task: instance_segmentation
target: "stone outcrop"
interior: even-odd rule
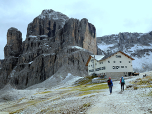
[[[4,49],[4,54],[5,58],[10,57],[8,56],[13,56],[17,57],[21,54],[22,50],[22,33],[15,28],[11,27],[13,28],[8,29],[7,36],[7,43]]]
[[[0,59],[0,69],[2,67],[3,61],[4,60]]]
[[[5,57],[4,61],[2,65],[2,69],[0,71],[0,77],[2,80],[0,84],[1,88],[7,83],[9,83],[17,88],[22,89],[41,82],[56,74],[56,77],[61,77],[65,78],[68,72],[74,75],[83,76],[87,75],[87,68],[85,65],[90,54],[97,54],[96,37],[96,30],[94,26],[90,23],[85,18],[79,21],[78,19],[69,18],[65,15],[59,12],[56,12],[52,10],[43,10],[41,14],[37,17],[28,25],[27,32],[26,41],[20,42],[21,37],[21,33],[16,29],[12,28],[7,31],[9,31],[7,37],[8,42],[4,49]],[[12,39],[17,45],[11,44]],[[59,72],[60,76],[57,74]]]

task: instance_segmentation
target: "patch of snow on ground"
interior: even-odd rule
[[[74,76],[70,73],[68,73],[68,74],[64,80],[62,82],[61,80],[61,85],[64,84],[64,86],[70,86],[77,80],[83,77],[75,76]]]

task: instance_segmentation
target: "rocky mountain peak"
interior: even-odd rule
[[[13,27],[12,27],[7,30],[9,31],[19,31],[17,28]]]
[[[50,18],[48,19],[59,20],[57,19],[61,20],[65,20],[65,21],[69,19],[67,16],[59,12],[57,12],[51,9],[47,9],[49,10],[43,10],[42,12],[38,17],[41,19]]]
[[[72,18],[69,19],[67,16],[59,12],[49,9],[51,10],[43,10],[41,14],[35,18],[33,20],[28,26],[26,40],[22,42],[20,39],[22,39],[21,33],[15,28],[9,28],[7,36],[7,44],[4,49],[5,57],[4,61],[0,70],[0,88],[4,87],[8,83],[15,86],[20,89],[25,88],[30,86],[42,82],[50,77],[54,77],[55,83],[50,86],[56,85],[67,76],[68,73],[78,76],[83,76],[87,75],[87,68],[85,65],[90,54],[97,54],[96,37],[96,30],[94,26],[85,19],[80,20]]]
[[[70,18],[65,15],[59,12],[57,12],[51,9],[47,10],[43,10],[41,14],[34,19],[33,22],[32,22],[28,25],[27,32],[27,37],[31,36],[29,35],[36,36],[41,35],[45,35],[49,37],[54,37],[56,33],[57,32],[65,25],[66,21],[70,20],[68,19]]]

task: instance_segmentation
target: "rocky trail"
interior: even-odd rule
[[[142,114],[148,114],[152,113],[152,97],[147,95],[151,90],[152,92],[152,88],[143,88],[135,90],[132,88],[130,88],[122,92],[120,90],[120,86],[119,81],[114,81],[113,92],[110,96],[110,94],[106,84],[94,84],[86,85],[74,86],[68,85],[64,86],[64,85],[53,88],[36,88],[20,90],[14,89],[9,85],[0,91],[0,114],[110,114],[108,113],[117,114],[137,114],[135,113]],[[126,81],[126,85],[127,85],[131,84],[129,82],[139,78],[142,78],[143,74],[141,72],[140,76],[130,77],[131,78],[124,80]],[[152,72],[148,72],[147,75],[151,75],[152,77]],[[105,90],[104,88],[100,89],[97,87],[105,87]]]
[[[152,92],[152,88],[142,88],[137,90],[131,89],[125,90],[122,92],[121,93],[121,88],[119,82],[120,81],[116,81],[112,83],[114,84],[113,88],[113,93],[110,95],[108,90],[108,88],[106,92],[104,92],[100,93],[100,100],[92,107],[88,110],[87,114],[148,114],[152,113],[152,97],[147,96],[147,95],[151,90]],[[128,79],[126,81],[126,85],[129,85],[129,82],[136,79],[141,78],[143,77],[144,73],[140,73],[140,76],[132,77],[134,78]],[[145,74],[152,76],[152,74],[149,72],[148,72]]]

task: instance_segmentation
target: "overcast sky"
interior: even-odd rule
[[[93,24],[96,28],[96,33],[97,37],[101,37],[101,36],[113,34],[117,34],[120,32],[136,32],[145,33],[151,31],[152,31],[152,0],[0,0],[0,44],[1,42],[0,49],[0,59],[4,59],[4,48],[8,39],[6,37],[7,31],[10,27],[14,27],[21,31],[22,33],[23,41],[25,40],[27,29],[28,24],[33,21],[34,18],[40,14],[41,14],[42,10],[47,9],[52,9],[56,11],[60,12],[66,15],[71,18],[76,18],[78,19],[87,18],[89,22]]]

